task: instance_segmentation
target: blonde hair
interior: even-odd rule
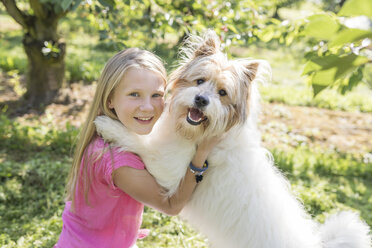
[[[93,141],[97,134],[95,126],[93,122],[97,116],[102,115],[108,116],[114,119],[118,119],[114,111],[109,108],[108,103],[115,89],[119,84],[128,69],[131,68],[147,69],[160,75],[166,85],[166,71],[160,58],[148,51],[137,48],[131,48],[122,51],[113,56],[106,64],[98,81],[95,95],[86,120],[81,129],[75,151],[71,169],[70,170],[66,187],[66,200],[72,200],[72,207],[74,207],[76,190],[81,169],[83,165],[83,190],[86,203],[89,204],[88,195],[91,179],[87,172],[88,162],[92,162],[92,159],[85,158],[89,144]],[[81,162],[84,156],[84,163]]]

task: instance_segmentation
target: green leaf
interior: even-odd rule
[[[318,56],[310,58],[309,57],[309,62],[315,63],[312,66],[312,68],[317,69],[324,69],[322,70],[328,69],[334,66],[337,62],[340,57],[336,55],[326,55],[328,56],[324,56],[318,57]]]
[[[312,84],[317,85],[322,85],[326,87],[333,84],[335,81],[335,77],[337,73],[337,68],[331,68],[327,70],[323,70],[315,72],[314,73],[312,77]]]
[[[64,12],[65,11],[70,7],[70,6],[73,1],[74,0],[63,0],[60,4]]]
[[[116,0],[98,0],[103,6],[111,8],[114,8],[116,4],[115,1]]]
[[[338,33],[335,37],[329,44],[329,46],[330,48],[342,45],[359,41],[365,38],[372,38],[372,32],[367,30],[353,29],[347,29]]]
[[[322,68],[319,64],[315,63],[312,61],[308,61],[305,66],[302,73],[302,77],[304,75],[308,75],[314,72],[315,71],[317,71],[321,69]]]
[[[324,85],[312,84],[312,86],[314,97],[317,95],[323,90],[327,88],[328,87]]]
[[[274,34],[274,27],[271,25],[270,25],[265,28],[266,29],[260,30],[262,31],[258,33],[259,38],[264,42],[268,42],[273,38]]]
[[[239,33],[236,28],[232,25],[231,24],[227,24],[227,26],[229,29],[230,30],[234,32],[236,34],[238,34]]]
[[[76,10],[79,5],[80,7],[80,5],[82,1],[83,0],[75,0],[72,6],[71,11],[75,11]]]
[[[311,69],[317,70],[321,66],[320,70],[327,70],[333,67],[339,68],[338,69],[338,73],[336,74],[340,74],[343,71],[347,70],[347,69],[352,67],[359,66],[368,62],[368,58],[363,56],[359,56],[354,54],[348,54],[350,55],[339,56],[335,55],[331,55],[319,57],[316,57],[309,60],[316,65],[312,65]]]
[[[354,69],[354,68],[362,65],[368,62],[370,60],[366,57],[362,56],[358,56],[354,54],[349,54],[351,55],[344,56],[339,58],[339,59],[334,66],[338,69],[337,70],[335,77],[338,78],[339,78],[347,72]]]
[[[372,18],[372,1],[370,0],[348,0],[343,6],[337,15],[342,16],[359,16],[364,15],[370,18]]]
[[[320,91],[329,86],[335,85],[336,82],[356,68],[368,62],[368,58],[362,56],[358,56],[354,54],[344,56],[340,57],[335,55],[326,56],[318,58],[315,58],[308,62],[304,70],[303,74],[310,74],[310,82],[313,88],[314,95],[317,95]],[[358,73],[358,77],[352,79],[351,83],[358,79],[360,75]]]
[[[363,66],[362,66],[358,68],[358,70],[353,73],[352,74],[349,79],[348,82],[348,84],[344,86],[341,90],[341,93],[344,94],[348,91],[350,91],[361,82],[362,82],[363,76]]]
[[[60,3],[56,4],[55,4],[51,6],[53,9],[55,13],[59,13],[64,11],[62,7],[62,4]]]
[[[368,64],[365,64],[363,69],[363,73],[364,83],[365,81],[371,90],[372,88],[372,63],[367,63]]]
[[[336,33],[340,26],[330,15],[326,14],[316,14],[318,15],[313,15],[308,18],[309,22],[305,27],[304,31],[305,35],[319,39],[324,40],[328,40],[333,35]]]

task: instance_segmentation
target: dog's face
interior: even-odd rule
[[[228,60],[225,54],[219,51],[219,43],[216,36],[212,35],[204,39],[201,45],[193,51],[193,56],[172,74],[170,85],[171,91],[170,110],[176,119],[177,131],[186,138],[193,139],[197,139],[213,135],[219,135],[227,131],[234,126],[242,124],[246,121],[249,111],[249,102],[251,83],[256,73],[258,64],[255,63],[251,64],[245,60]]]

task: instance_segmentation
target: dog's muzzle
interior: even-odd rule
[[[194,101],[194,105],[197,107],[190,108],[188,111],[187,120],[189,124],[194,125],[199,125],[204,121],[207,119],[207,118],[201,110],[203,108],[209,104],[209,98],[201,95],[196,95]]]

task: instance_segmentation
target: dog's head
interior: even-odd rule
[[[169,104],[172,115],[176,117],[177,131],[182,135],[190,139],[196,139],[211,135],[216,135],[224,133],[236,125],[243,125],[246,121],[249,115],[250,109],[250,99],[252,82],[256,75],[259,64],[248,60],[229,60],[226,55],[220,51],[220,42],[218,37],[214,32],[208,31],[203,38],[197,37],[193,37],[193,41],[184,46],[183,51],[185,56],[183,62],[180,67],[171,74],[168,89],[171,93]]]

